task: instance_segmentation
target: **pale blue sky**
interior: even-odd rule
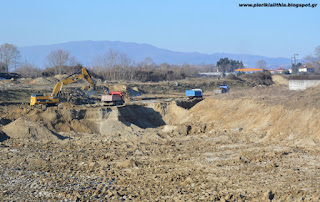
[[[315,8],[239,8],[238,3],[274,2],[281,3],[320,3],[320,0],[262,0],[147,0],[19,0],[0,0],[1,11],[0,16],[1,21],[0,38],[0,43],[12,43],[18,46],[43,45],[72,41],[91,40],[97,41],[102,40],[146,43],[161,48],[184,52],[214,53],[218,52],[231,53],[244,53],[260,55],[271,57],[291,57],[294,53],[298,53],[300,58],[313,52],[316,46],[320,45],[320,4]]]

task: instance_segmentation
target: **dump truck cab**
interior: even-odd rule
[[[219,88],[221,89],[221,93],[226,93],[230,90],[229,89],[228,85],[220,85]]]
[[[229,89],[228,85],[220,85],[218,89],[214,90],[214,94],[219,94],[228,93]]]

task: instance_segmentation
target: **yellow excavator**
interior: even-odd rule
[[[60,103],[59,97],[60,97],[61,90],[64,85],[67,85],[75,82],[81,79],[86,79],[93,88],[90,92],[96,88],[96,85],[94,81],[91,77],[89,73],[86,68],[82,68],[82,69],[75,73],[59,81],[55,86],[51,94],[50,95],[46,95],[40,94],[31,95],[30,101],[30,105],[32,106],[37,105],[46,105],[44,106],[51,105],[56,105]]]

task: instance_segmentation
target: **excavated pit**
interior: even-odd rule
[[[58,109],[57,107],[50,107],[43,111],[39,109],[34,109],[26,112],[26,114],[21,113],[20,117],[14,116],[15,120],[3,119],[5,123],[3,127],[4,133],[10,137],[17,138],[33,139],[34,140],[44,139],[48,141],[52,141],[63,140],[67,138],[66,133],[86,133],[86,134],[110,136],[127,131],[129,133],[134,131],[132,130],[140,131],[141,129],[156,128],[166,125],[163,116],[168,114],[168,107],[173,104],[177,107],[174,103],[167,103],[161,104],[157,104],[150,104],[150,106],[145,104],[141,105],[136,104],[117,107],[96,107],[88,108],[82,107],[70,108],[66,107],[62,109]]]
[[[122,107],[118,108],[119,114],[119,121],[121,121],[124,123],[129,124],[127,125],[133,124],[143,129],[150,128],[156,128],[162,126],[166,124],[162,118],[162,115],[158,112],[151,108],[140,105],[127,105],[126,107]]]
[[[289,109],[279,106],[269,106],[250,100],[227,100],[211,99],[210,98],[203,100],[187,100],[157,103],[126,104],[126,106],[112,107],[66,107],[62,109],[55,107],[50,107],[45,110],[25,108],[22,106],[12,106],[8,115],[1,118],[0,123],[2,124],[0,129],[9,137],[16,138],[35,139],[33,140],[45,139],[49,141],[57,141],[67,139],[72,132],[74,138],[78,134],[86,134],[108,136],[118,136],[125,133],[129,137],[132,133],[134,137],[147,129],[154,130],[154,133],[163,133],[173,135],[186,135],[210,133],[217,133],[217,131],[225,131],[229,133],[250,134],[252,141],[286,142],[303,146],[316,146],[320,140],[317,132],[319,127],[318,121],[319,119],[318,110],[314,109]],[[5,135],[2,139],[6,139]],[[303,135],[308,133],[308,136]]]
[[[178,100],[176,101],[176,105],[181,107],[185,109],[190,109],[198,103],[202,101],[204,99],[202,98],[193,98],[195,99],[182,100]]]
[[[129,104],[123,107],[98,107],[72,106],[61,109],[51,107],[44,111],[20,106],[2,108],[3,123],[0,127],[1,175],[0,183],[1,187],[0,198],[13,201],[30,200],[55,200],[85,201],[90,200],[108,200],[159,201],[201,200],[206,201],[224,200],[229,201],[257,200],[298,201],[305,199],[319,201],[319,172],[320,164],[318,156],[320,111],[316,108],[304,109],[292,109],[245,99],[206,99],[198,103],[171,102],[136,104]]]
[[[5,134],[5,133],[0,130],[0,142],[2,142],[9,139],[11,138]]]

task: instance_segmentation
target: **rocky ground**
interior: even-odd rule
[[[320,201],[319,116],[320,112],[317,102],[311,102],[310,98],[318,98],[318,89],[312,89],[294,93],[287,91],[285,86],[278,85],[265,88],[257,88],[234,92],[228,95],[208,96],[201,102],[175,101],[173,97],[167,99],[151,100],[160,95],[144,95],[151,99],[129,103],[124,107],[101,107],[66,105],[62,110],[52,106],[44,110],[31,108],[24,104],[3,101],[0,107],[0,200],[5,201],[75,201],[79,200],[108,201],[131,200],[136,201],[270,201]],[[18,89],[11,88],[13,97],[25,94],[26,89],[19,93]],[[302,101],[308,106],[303,108]],[[275,102],[278,97],[281,101]]]

